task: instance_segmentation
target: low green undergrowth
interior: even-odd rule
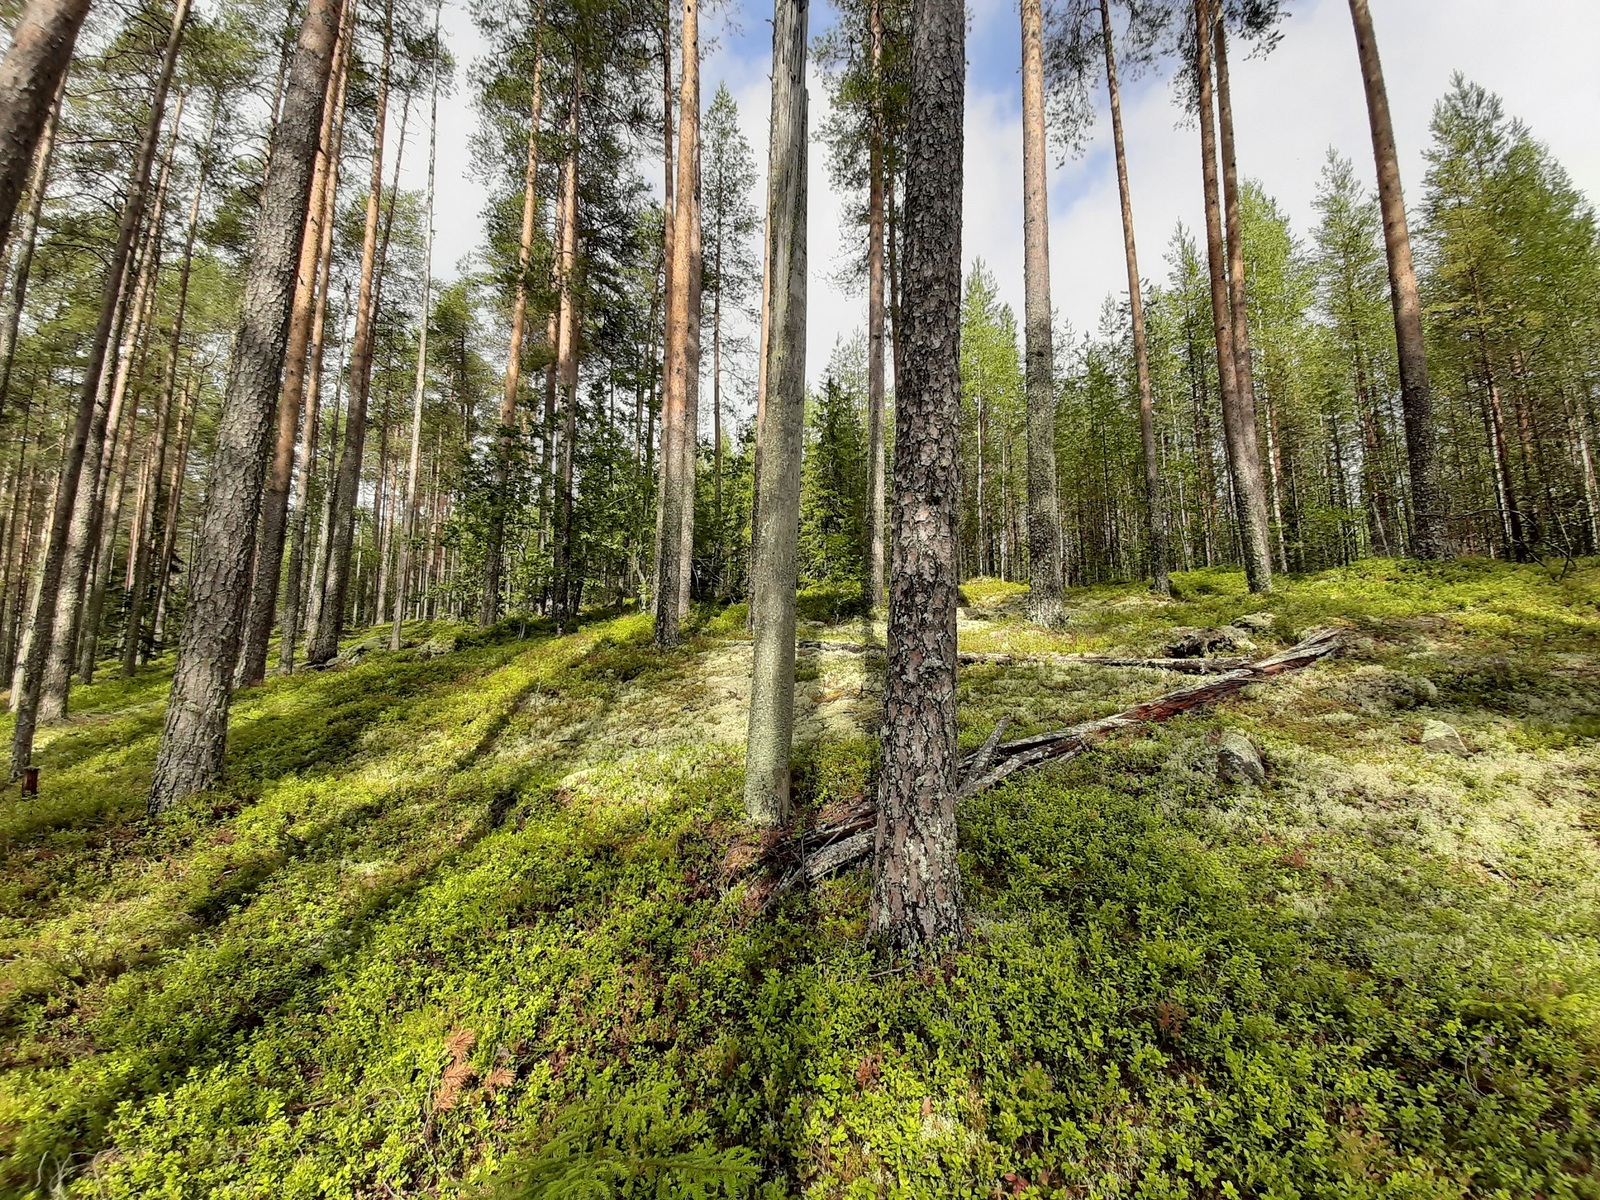
[[[83,691],[73,720],[42,739],[43,797],[2,801],[0,1185],[6,1195],[162,1196],[1339,1197],[1600,1197],[1600,886],[1596,572],[1465,564],[1433,569],[1381,562],[1293,581],[1262,602],[1220,571],[1178,576],[1179,600],[1154,602],[1132,587],[1074,592],[1065,633],[1026,627],[1014,585],[968,584],[964,642],[1017,649],[1157,646],[1170,629],[1274,611],[1264,650],[1317,623],[1355,626],[1353,654],[1224,706],[1139,733],[966,802],[959,827],[971,936],[947,960],[915,972],[880,962],[864,941],[868,880],[859,870],[755,914],[733,865],[747,856],[740,745],[694,723],[735,685],[743,613],[700,613],[688,644],[665,655],[650,648],[648,614],[595,623],[568,637],[513,628],[441,657],[375,651],[349,669],[272,680],[238,698],[226,785],[154,823],[142,815],[166,682],[160,672]],[[963,669],[962,742],[975,745],[1002,716],[1023,732],[1081,719],[1175,685],[1169,674],[1030,664]],[[869,794],[876,765],[872,683],[856,659],[817,657],[803,690],[858,696],[856,734],[832,731],[796,747],[796,794],[807,814]],[[1221,781],[1213,741],[1227,727],[1249,734],[1269,767],[1261,787]],[[1427,717],[1460,727],[1472,757],[1430,755],[1416,740]],[[860,613],[833,597],[827,636],[860,640]]]

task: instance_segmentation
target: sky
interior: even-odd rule
[[[1523,119],[1592,201],[1600,196],[1600,1],[1571,0],[1370,0],[1401,154],[1402,179],[1410,205],[1420,203],[1430,112],[1456,70],[1502,96],[1508,114]],[[1364,179],[1374,175],[1366,112],[1347,0],[1292,0],[1281,43],[1269,56],[1231,61],[1240,172],[1277,200],[1300,236],[1307,236],[1316,220],[1311,202],[1330,145],[1354,160]],[[969,0],[963,243],[963,270],[980,258],[997,278],[1000,298],[1022,314],[1023,279],[1019,20],[1016,0]],[[1105,296],[1127,288],[1117,188],[1104,97],[1086,154],[1052,167],[1049,183],[1052,299],[1058,315],[1078,330],[1095,329]],[[1166,248],[1177,223],[1203,230],[1198,135],[1181,121],[1166,76],[1124,81],[1124,118],[1142,276],[1164,280]],[[840,198],[831,193],[822,146],[813,146],[810,183],[807,378],[819,383],[836,341],[865,326],[865,294],[844,291],[832,280],[849,244]],[[742,127],[764,172],[769,109],[770,8],[731,1],[728,10],[705,19],[701,38],[711,46],[701,71],[704,104],[724,82],[739,104]],[[435,276],[453,278],[483,240],[482,181],[474,177],[466,142],[476,119],[469,96],[461,85],[441,102]],[[462,67],[484,49],[460,0],[445,9],[446,34]],[[425,154],[420,143],[410,149],[401,177],[408,188],[425,185]],[[826,113],[827,92],[812,73],[809,100],[815,129]],[[815,0],[810,11],[814,35],[834,20],[826,0]],[[765,194],[764,174],[753,191],[758,204]]]

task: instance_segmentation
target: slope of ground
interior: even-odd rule
[[[4,1194],[173,1197],[530,1195],[1600,1198],[1600,569],[1374,563],[1287,581],[1263,602],[1230,573],[1182,574],[1170,603],[1128,587],[1074,591],[1071,628],[1058,636],[1025,626],[1015,586],[969,584],[963,649],[1156,652],[1173,630],[1271,611],[1263,652],[1326,622],[1352,627],[1344,657],[976,797],[961,812],[962,864],[973,936],[935,970],[888,970],[863,943],[866,875],[849,873],[756,916],[724,869],[749,841],[739,821],[748,655],[740,609],[707,614],[681,652],[653,652],[644,618],[595,621],[571,637],[487,638],[441,657],[371,652],[350,668],[273,680],[238,699],[225,787],[152,822],[142,813],[168,679],[160,672],[82,690],[72,719],[41,737],[42,797],[0,799],[0,1152]],[[807,813],[870,787],[881,658],[820,649],[801,655],[797,785]],[[1034,663],[962,668],[962,743],[976,746],[1002,716],[1023,734],[1109,712],[1183,682],[1161,671]],[[1229,729],[1251,737],[1268,766],[1261,786],[1219,778],[1216,742]],[[816,605],[803,638],[881,641],[882,629]],[[1465,758],[1420,745],[1428,719],[1460,729]]]

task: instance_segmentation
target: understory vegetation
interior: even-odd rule
[[[275,678],[238,695],[225,785],[148,820],[144,809],[170,675],[160,669],[75,691],[72,719],[40,734],[41,796],[3,803],[0,1143],[7,1196],[883,1196],[1600,1198],[1600,567],[1375,561],[1284,580],[1274,596],[1250,597],[1234,571],[1179,573],[1172,601],[1127,584],[1069,591],[1065,631],[1027,626],[1021,585],[970,580],[959,629],[963,650],[1159,652],[1175,630],[1270,611],[1271,628],[1248,635],[1263,654],[1322,624],[1349,626],[1341,657],[977,795],[960,809],[961,866],[972,930],[962,949],[928,970],[889,969],[866,946],[867,872],[848,873],[758,912],[747,865],[759,848],[741,814],[748,665],[743,606],[697,609],[681,649],[653,650],[648,615],[594,616],[568,637],[513,617],[485,631],[415,623],[399,653],[358,644],[331,670]],[[796,795],[803,823],[866,792],[874,776],[882,658],[804,649],[798,670]],[[962,747],[975,748],[1002,717],[1018,735],[1056,728],[1180,686],[1172,673],[1043,660],[961,669]],[[802,639],[859,642],[883,638],[845,592],[802,596]],[[1260,786],[1219,777],[1216,744],[1227,730],[1248,736],[1268,768]],[[1428,719],[1459,729],[1465,757],[1419,744]]]

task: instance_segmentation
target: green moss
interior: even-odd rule
[[[1600,1145],[1600,750],[1600,588],[1592,565],[1558,578],[1536,567],[1378,563],[1299,579],[1254,599],[1229,572],[1180,574],[1172,602],[1126,587],[1073,591],[1064,634],[1027,627],[1014,585],[969,584],[965,643],[1008,649],[1154,647],[1174,628],[1275,612],[1266,647],[1335,621],[1365,637],[1353,654],[973,798],[960,811],[962,867],[973,932],[960,953],[929,972],[887,971],[864,944],[868,878],[858,870],[753,916],[725,865],[745,849],[739,723],[697,724],[737,680],[743,612],[698,610],[692,640],[669,655],[651,649],[649,614],[597,622],[564,639],[514,627],[435,659],[377,651],[349,669],[275,679],[238,697],[225,786],[152,823],[142,814],[168,677],[160,670],[76,692],[73,719],[41,737],[44,795],[2,807],[0,1189],[10,1195],[181,1196],[511,1195],[1289,1197],[1595,1197]],[[1105,712],[1175,685],[1167,673],[1033,664],[962,669],[962,741],[973,746],[1004,716],[1022,733]],[[854,719],[796,747],[795,798],[808,814],[870,795],[877,766],[870,659],[815,655],[806,692],[862,694]],[[1227,727],[1251,736],[1270,768],[1264,787],[1219,782],[1213,740]],[[1416,741],[1429,716],[1457,724],[1474,753],[1466,760],[1429,755]],[[859,616],[842,595],[809,604],[825,635],[860,641]]]

